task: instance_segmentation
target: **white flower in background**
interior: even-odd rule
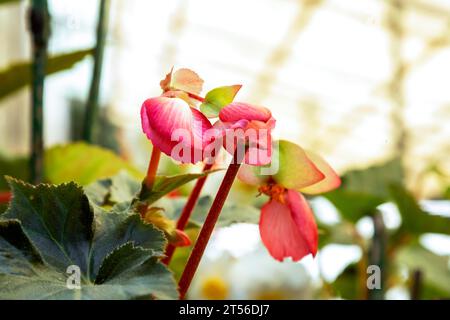
[[[194,277],[188,293],[188,299],[215,300],[231,299],[230,292],[231,294],[231,287],[233,282],[230,277],[229,272],[230,267],[232,266],[235,260],[229,253],[225,252],[222,255],[214,258],[204,256]]]
[[[222,251],[222,254],[214,257],[206,257],[201,263],[192,283],[191,288],[188,294],[188,299],[213,299],[217,300],[226,299],[263,299],[267,300],[286,299],[312,299],[315,291],[314,285],[310,275],[306,269],[302,264],[288,261],[282,263],[274,260],[261,245],[255,250],[236,259],[226,251]]]
[[[292,299],[312,299],[315,289],[310,275],[306,269],[302,264],[286,260],[282,263],[275,260],[270,256],[265,248],[260,246],[257,250],[239,259],[234,263],[229,272],[230,279],[233,279],[232,294],[232,299],[259,299],[270,300],[283,299],[287,300]]]

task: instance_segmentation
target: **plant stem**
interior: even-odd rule
[[[206,181],[207,175],[198,179],[190,195],[177,222],[176,228],[182,231],[184,230],[189,220],[197,202],[203,187]],[[176,247],[171,244],[169,244],[166,249],[165,253],[166,257],[162,261],[165,265],[169,265],[175,251]],[[205,164],[202,172],[204,172],[212,168],[212,164]]]
[[[31,182],[36,184],[42,182],[43,176],[43,157],[44,152],[43,131],[43,100],[45,72],[47,60],[47,54],[48,40],[50,33],[50,17],[46,0],[33,0],[31,6],[29,13],[29,24],[32,36],[33,52],[32,75],[32,115],[31,124],[32,128],[31,143],[30,174],[30,178]]]
[[[152,189],[156,176],[161,154],[161,151],[155,146],[153,146],[153,148],[148,168],[147,173],[145,180],[146,187],[150,190]]]
[[[184,299],[204,252],[224,204],[240,167],[242,159],[237,159],[238,152],[236,152],[232,162],[229,166],[212,205],[206,218],[198,237],[179,282],[179,287],[180,299]]]
[[[141,193],[146,189],[151,190],[152,190],[154,184],[159,163],[160,159],[161,153],[160,149],[155,146],[153,146],[152,152],[147,171],[147,174],[144,180],[145,187],[142,188]],[[145,203],[140,204],[137,208],[140,213],[141,217],[145,217],[145,215],[148,209],[149,205]]]
[[[380,278],[380,289],[368,289],[368,300],[383,300],[384,298],[385,285],[387,277],[386,254],[386,230],[381,212],[376,211],[372,217],[374,228],[374,233],[371,246],[369,251],[368,264],[371,265],[375,265],[379,267],[381,271]]]
[[[83,134],[83,139],[88,142],[92,142],[95,120],[98,110],[98,102],[103,61],[105,42],[108,22],[107,15],[109,4],[109,0],[100,0],[99,12],[97,29],[96,40],[96,46],[94,52],[94,65],[88,100],[86,106],[84,123]]]
[[[415,269],[412,274],[412,281],[410,291],[410,299],[413,300],[420,300],[422,286],[423,278],[423,274],[421,270],[419,269]]]

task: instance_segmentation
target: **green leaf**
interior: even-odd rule
[[[242,86],[240,85],[233,85],[231,86],[224,86],[213,89],[207,93],[205,97],[205,101],[200,105],[200,109],[204,115],[209,118],[213,118],[218,117],[220,110],[227,105],[231,103]]]
[[[65,182],[72,181],[82,185],[86,185],[99,179],[112,176],[124,170],[134,177],[142,179],[144,175],[138,170],[121,158],[109,150],[85,143],[80,142],[76,143],[54,147],[46,151],[45,158],[45,171],[46,179],[51,182],[57,184]]]
[[[138,214],[131,212],[108,212],[94,205],[92,210],[81,188],[73,183],[56,186],[42,184],[35,187],[13,179],[8,178],[13,194],[11,206],[0,218],[0,298],[5,299],[128,299],[145,297],[158,299],[177,298],[176,286],[171,273],[157,260],[162,254],[166,242],[162,233],[152,225],[144,223]],[[69,289],[66,285],[67,277],[66,270],[69,265],[77,265],[81,271],[81,289]]]
[[[370,195],[365,193],[354,191],[350,191],[343,189],[339,188],[323,195],[326,198],[338,209],[343,218],[344,218],[348,221],[355,223],[360,219],[365,216],[371,215],[374,212],[375,208],[386,201],[385,199]]]
[[[97,181],[89,185],[85,188],[85,192],[92,203],[98,206],[111,206],[117,211],[129,210],[133,202],[137,200],[144,202],[147,204],[151,204],[160,199],[167,194],[196,179],[217,171],[218,170],[210,170],[205,172],[199,173],[184,174],[171,176],[157,176],[152,190],[148,190],[144,183],[140,183],[137,179],[125,172],[121,172],[115,176]]]
[[[153,203],[167,194],[185,184],[196,179],[206,176],[210,174],[219,171],[217,170],[210,170],[200,173],[193,173],[171,176],[157,176],[155,180],[154,185],[150,191],[145,185],[145,183],[142,184],[142,188],[139,196],[139,200],[147,203],[148,205]]]
[[[335,294],[343,299],[354,300],[358,299],[358,292],[359,290],[358,285],[358,281],[359,277],[357,264],[350,264],[335,280],[331,285]]]
[[[22,62],[9,67],[9,68],[0,72],[0,100],[18,90],[30,84],[31,82],[31,62]],[[78,62],[82,60],[93,52],[93,49],[88,49],[55,56],[48,59],[46,73],[48,75],[71,68]]]
[[[405,233],[417,235],[425,233],[438,233],[450,235],[450,218],[437,215],[432,215],[422,210],[413,195],[409,192],[401,185],[394,184],[389,187],[392,198],[400,213],[402,220],[402,224],[399,231],[401,233]]]
[[[152,251],[154,256],[162,256],[166,242],[161,231],[152,225],[144,223],[138,214],[119,212],[108,212],[99,208],[96,212],[95,237],[94,242],[91,247],[90,272],[91,270],[90,278],[93,279],[98,271],[103,259],[113,250],[117,247],[125,244],[131,241],[136,245]]]
[[[122,171],[118,174],[109,178],[98,180],[85,187],[85,192],[90,200],[92,202],[100,206],[109,205],[107,204],[113,205],[119,203],[131,202],[136,195],[137,195],[141,188],[141,184],[139,180],[130,176],[126,171]]]
[[[13,195],[11,207],[1,217],[8,219],[17,219],[21,222],[25,231],[41,253],[44,260],[53,265],[62,271],[66,269],[68,265],[78,265],[84,273],[88,270],[88,253],[93,236],[93,214],[90,209],[88,199],[83,194],[81,188],[72,183],[62,185],[55,189],[46,185],[32,186],[8,177]]]
[[[165,267],[156,260],[146,249],[135,247],[130,243],[128,243],[114,251],[104,260],[99,272],[97,284],[94,288],[105,288],[105,293],[112,291],[121,298],[129,296],[129,292],[133,292],[134,297],[141,298],[174,299],[178,298],[178,294],[172,276]]]
[[[415,270],[417,269],[423,272],[423,280],[425,285],[436,289],[442,292],[446,292],[446,297],[450,296],[450,281],[449,256],[439,256],[416,244],[401,248],[397,254],[396,262],[399,266],[404,265],[410,270]],[[445,298],[441,296],[433,298]]]
[[[351,222],[355,222],[364,216],[372,214],[376,207],[390,199],[389,186],[394,183],[402,183],[403,179],[403,171],[401,163],[399,159],[395,158],[383,164],[374,166],[364,169],[353,170],[346,172],[342,178],[342,183],[339,189],[323,194],[340,212],[343,217]]]
[[[400,159],[395,158],[383,164],[372,166],[366,169],[358,170],[353,170],[346,172],[343,178],[343,182],[341,188],[351,191],[371,195],[380,198],[388,199],[390,195],[388,187],[394,183],[401,184],[403,181],[403,171]]]
[[[141,247],[135,247],[130,241],[122,246],[117,248],[110,254],[105,258],[99,270],[98,275],[96,279],[96,284],[101,284],[106,282],[131,270],[137,266],[139,266],[147,260],[154,256],[152,250],[146,250]]]
[[[47,149],[45,153],[45,177],[46,181],[57,184],[65,182],[74,181],[82,185],[86,185],[100,179],[109,177],[117,174],[121,171],[124,171],[139,181],[143,178],[144,174],[111,151],[100,147],[79,142],[76,143],[58,146]],[[9,188],[3,175],[9,175],[24,180],[28,180],[29,172],[28,158],[22,157],[14,159],[5,158],[0,156],[0,190],[6,190]],[[121,189],[119,192],[127,192]]]
[[[0,247],[3,250],[0,250],[0,274],[5,273],[12,273],[20,275],[28,275],[33,273],[34,271],[33,265],[42,266],[43,262],[39,254],[22,230],[19,220],[13,220],[1,221],[0,219]]]

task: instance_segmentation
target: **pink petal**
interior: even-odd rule
[[[317,229],[312,212],[306,201],[299,193],[289,190],[286,197],[287,204],[283,204],[275,200],[272,200],[262,207],[259,227],[262,240],[269,252],[276,260],[283,261],[284,258],[291,257],[296,262],[311,253],[314,257],[317,252],[317,239],[318,241]]]
[[[209,120],[199,110],[192,108],[191,107],[192,117],[192,130],[193,136],[196,141],[196,145],[201,145],[204,149],[206,146],[210,141],[207,139],[205,139],[205,133],[206,131],[211,129],[213,127],[212,126]]]
[[[171,137],[174,130],[178,128],[189,128],[191,114],[189,105],[182,100],[177,98],[157,97],[146,100],[143,104],[141,110],[142,127],[144,132],[156,147],[169,156],[172,150],[172,149],[178,142],[171,142]]]
[[[235,102],[226,106],[220,111],[219,115],[219,119],[224,122],[234,122],[245,119],[250,121],[255,120],[266,122],[271,118],[271,112],[266,108],[245,103]]]
[[[268,138],[258,136],[257,141],[253,142],[250,140],[248,148],[245,155],[244,163],[249,165],[258,166],[262,166],[270,164],[272,160],[272,150],[270,142],[268,145],[265,141]],[[270,133],[269,136],[270,139]]]
[[[244,143],[247,145],[247,149],[243,163],[257,166],[266,165],[271,162],[272,150],[272,144],[271,131],[274,127],[276,121],[271,116],[265,123],[259,120],[253,120],[241,119],[234,122],[229,122],[217,121],[214,125],[215,128],[222,131],[223,143],[224,148],[231,154],[234,154],[237,144],[243,145]]]
[[[244,119],[240,119],[242,120],[239,120],[234,123],[230,122],[230,129],[245,129],[248,125],[250,122],[251,121]]]
[[[314,184],[304,188],[300,189],[300,191],[309,194],[317,194],[324,193],[330,191],[339,187],[341,183],[340,177],[338,175],[333,169],[323,158],[316,154],[310,151],[306,151],[307,156],[324,175],[326,177],[322,180]]]
[[[293,215],[293,218],[302,234],[303,238],[307,244],[309,249],[313,256],[315,256],[317,252],[318,246],[318,229],[315,220],[313,212],[304,196],[300,192],[293,190],[287,190],[287,201]]]
[[[184,101],[178,98],[158,97],[146,100],[143,104],[141,110],[141,118],[143,131],[156,147],[166,154],[179,161],[195,163],[203,160],[202,155],[203,149],[206,143],[202,139],[205,131],[211,128],[211,125],[207,118],[198,111],[192,108]],[[173,151],[176,146],[179,147],[180,142],[182,147],[189,151],[192,155],[183,155]],[[177,133],[182,136],[176,136]],[[171,141],[174,137],[175,141]]]

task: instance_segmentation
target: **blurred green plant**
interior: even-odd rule
[[[87,142],[92,142],[94,128],[98,111],[98,104],[100,88],[100,84],[102,71],[104,51],[106,39],[108,20],[109,4],[109,0],[100,0],[99,7],[98,20],[96,38],[96,45],[94,51],[94,64],[89,94],[85,110],[85,114],[83,130],[83,139]]]
[[[106,106],[101,106],[99,108],[96,120],[96,124],[93,129],[90,143],[113,151],[119,154],[121,151],[121,134],[123,129],[113,121],[112,122],[110,109]],[[79,141],[83,140],[83,123],[85,115],[85,102],[84,102],[77,98],[72,98],[70,102],[70,113],[69,122],[70,128],[70,141]]]
[[[388,201],[390,196],[388,186],[394,183],[403,183],[403,170],[399,159],[397,158],[383,164],[370,167],[366,169],[348,171],[342,178],[342,183],[341,187],[324,195],[339,211],[344,219],[354,223],[363,217],[372,215],[377,206]]]
[[[450,186],[448,187],[447,187],[444,193],[444,198],[449,199],[450,201]]]
[[[126,171],[137,179],[143,178],[144,174],[138,170],[132,165],[111,151],[97,146],[87,144],[82,142],[53,147],[47,150],[45,163],[46,177],[51,183],[61,183],[70,181],[74,181],[79,184],[86,185],[93,182],[98,179],[113,176],[122,170]]]
[[[422,247],[418,243],[422,235],[428,233],[436,233],[450,235],[450,218],[429,213],[423,210],[415,198],[404,186],[403,171],[399,159],[394,159],[382,164],[359,170],[351,170],[342,177],[342,187],[324,195],[338,210],[343,220],[337,224],[318,227],[323,230],[320,241],[322,247],[330,243],[346,244],[357,244],[362,250],[363,254],[360,261],[347,267],[337,278],[333,283],[326,284],[325,288],[334,294],[346,299],[384,298],[379,295],[374,296],[366,287],[367,273],[367,265],[372,264],[379,264],[383,271],[382,274],[384,286],[383,291],[396,286],[405,286],[414,281],[424,282],[414,286],[419,289],[418,298],[437,298],[450,297],[450,288],[444,283],[449,283],[450,271],[447,264],[448,258],[437,255]],[[378,206],[391,201],[397,208],[401,218],[401,224],[396,230],[382,229],[388,241],[379,249],[379,260],[374,262],[370,256],[371,248],[377,245],[377,238],[375,234],[371,240],[364,240],[356,230],[356,223],[363,217],[376,217],[378,210]],[[406,268],[410,276],[406,284],[400,273]],[[424,276],[417,278],[412,277],[416,271]],[[382,215],[377,216],[382,221]]]
[[[12,65],[6,69],[0,72],[0,100],[21,89],[31,84],[32,73],[31,72],[31,62],[21,62]],[[81,61],[85,58],[93,53],[92,48],[78,51],[49,57],[46,69],[46,74],[49,75],[72,68],[76,63]]]
[[[398,250],[396,258],[396,263],[399,265],[406,266],[410,273],[415,270],[419,270],[423,275],[423,283],[419,298],[426,299],[446,298],[450,297],[450,282],[449,257],[437,255],[433,253],[417,243],[412,243]]]
[[[114,175],[124,170],[139,180],[145,175],[126,161],[115,154],[111,151],[97,146],[87,144],[80,142],[71,144],[56,146],[46,150],[44,168],[46,174],[44,181],[56,184],[66,182],[73,181],[81,185],[86,185],[96,180]],[[3,176],[8,175],[13,176],[23,180],[28,180],[29,176],[27,164],[29,160],[25,157],[10,159],[0,155],[0,190],[5,190],[9,188]]]
[[[22,0],[0,0],[0,5],[6,4],[17,3],[21,1]]]
[[[44,88],[47,62],[48,58],[48,43],[50,35],[50,25],[51,17],[48,8],[47,0],[32,0],[29,7],[28,21],[28,25],[31,36],[32,51],[31,78],[31,143],[30,147],[31,151],[30,162],[30,180],[34,183],[38,183],[42,182],[43,176],[44,134],[43,136],[44,124]]]

